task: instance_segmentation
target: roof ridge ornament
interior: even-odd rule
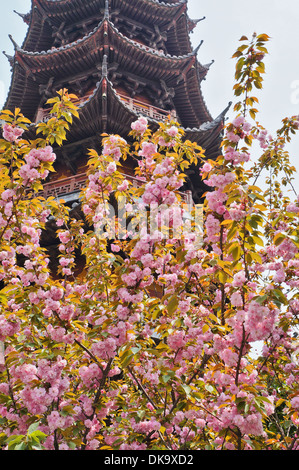
[[[229,101],[225,109],[214,119],[212,121],[203,123],[199,128],[199,130],[204,128],[208,129],[218,125],[218,124],[223,123],[228,119],[226,116],[231,107],[233,103],[232,101]]]
[[[102,78],[107,78],[108,74],[108,59],[107,54],[104,54],[103,58],[102,67]]]
[[[207,70],[209,70],[211,66],[215,63],[215,60],[213,59],[212,58],[211,62],[208,63],[203,65]]]
[[[193,54],[193,55],[197,55],[198,52],[204,41],[205,40],[201,40],[197,47],[194,49]]]
[[[197,19],[193,19],[189,17],[188,18],[188,24],[190,32],[193,32],[196,27],[200,22],[205,20],[206,18],[206,16],[202,16],[204,17]]]
[[[26,24],[29,24],[29,18],[30,14],[27,13],[27,14],[20,13],[15,10],[12,11],[17,14],[20,18],[21,17]]]
[[[227,120],[226,115],[230,109],[233,103],[232,101],[229,101],[227,106],[222,112],[215,120],[215,121],[220,120],[221,120],[222,117],[222,120]]]
[[[14,46],[15,50],[20,50],[20,47],[19,46],[13,38],[11,34],[8,35],[8,36]]]
[[[104,19],[110,20],[109,19],[109,0],[105,0],[105,6],[104,15]]]
[[[6,51],[2,51],[2,52],[5,56],[9,62],[10,66],[13,67],[14,59],[14,57],[6,53]]]

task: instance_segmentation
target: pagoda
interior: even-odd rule
[[[192,49],[190,34],[200,20],[193,20],[188,17],[187,0],[33,0],[29,14],[19,14],[28,25],[27,34],[21,48],[11,39],[15,48],[14,56],[9,58],[12,68],[12,80],[5,107],[9,109],[20,108],[23,114],[35,123],[48,119],[50,114],[45,104],[48,98],[55,96],[58,89],[65,88],[78,96],[79,118],[75,120],[67,136],[67,143],[61,148],[55,149],[57,156],[55,177],[45,183],[45,196],[63,196],[65,200],[71,202],[75,200],[86,179],[87,148],[100,150],[102,133],[118,134],[127,139],[131,124],[141,115],[145,115],[153,128],[170,115],[177,120],[185,132],[185,138],[197,143],[205,149],[207,158],[215,158],[219,153],[224,118],[226,110],[215,119],[211,117],[202,95],[201,84],[206,77],[210,64],[202,65],[197,58],[199,47]],[[184,189],[191,190],[195,203],[200,202],[205,189],[197,169],[192,168]],[[129,161],[125,170],[128,175],[132,174]]]

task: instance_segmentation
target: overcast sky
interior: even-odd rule
[[[280,125],[281,119],[287,116],[297,115],[299,111],[299,0],[251,0],[246,2],[239,0],[189,0],[188,5],[190,18],[207,18],[198,24],[191,36],[194,47],[204,40],[197,57],[201,63],[206,64],[215,61],[211,67],[206,80],[202,87],[205,101],[214,118],[222,111],[233,98],[232,92],[234,69],[234,61],[230,58],[239,44],[238,40],[243,35],[251,36],[253,32],[266,33],[272,38],[268,46],[270,54],[266,61],[267,73],[262,92],[258,94],[260,101],[260,122],[273,133]],[[7,2],[1,0],[3,4],[1,10],[1,46],[0,51],[4,51],[13,56],[13,47],[8,37],[10,33],[18,44],[22,45],[28,26],[12,10],[25,13],[30,10],[31,0],[11,0]],[[5,56],[0,53],[0,108],[5,101],[10,83],[10,67]],[[290,147],[292,162],[299,170],[299,135],[297,135]],[[296,188],[299,193],[299,180],[297,176],[296,181]]]

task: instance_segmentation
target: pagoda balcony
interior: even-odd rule
[[[52,181],[44,184],[43,189],[38,195],[47,198],[49,197],[60,198],[68,202],[73,202],[79,199],[79,195],[81,191],[85,188],[88,180],[86,173],[79,173],[79,174],[69,177]],[[177,192],[177,194],[181,196],[182,202],[190,208],[193,204],[192,193],[191,191],[186,191],[184,192]],[[143,185],[144,181],[131,175],[124,174],[125,178],[133,185],[133,187],[137,188]]]
[[[79,193],[86,185],[87,181],[87,177],[85,173],[79,173],[79,174],[69,177],[56,180],[43,184],[43,190],[38,194],[46,198],[53,197],[57,198],[63,196],[68,196],[63,199],[69,199],[73,200],[77,198]]]
[[[52,115],[49,110],[50,109],[40,107],[37,112],[36,116],[35,121],[36,124],[40,122],[45,122],[51,118],[53,116]],[[89,93],[81,97],[76,100],[72,100],[73,104],[79,107],[80,106],[90,98],[91,93]]]
[[[172,111],[162,109],[146,103],[130,97],[122,94],[118,93],[119,98],[125,103],[127,107],[136,113],[148,117],[157,121],[165,121],[170,114],[173,119],[176,119],[176,113],[173,109]]]
[[[177,118],[175,110],[170,111],[152,105],[136,99],[124,94],[116,92],[116,96],[118,96],[123,103],[131,110],[138,115],[142,115],[154,120],[161,122],[166,120],[169,115],[176,120]],[[49,110],[50,109],[40,107],[37,112],[36,116],[35,123],[44,122],[50,119],[52,115]],[[92,93],[91,92],[73,101],[74,104],[79,107],[89,100]]]

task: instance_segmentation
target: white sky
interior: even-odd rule
[[[281,119],[287,116],[298,115],[299,108],[299,0],[252,0],[248,2],[237,0],[189,0],[188,5],[189,17],[194,18],[207,17],[204,21],[200,22],[191,36],[194,47],[204,40],[197,57],[201,63],[206,64],[215,60],[202,87],[205,101],[214,118],[222,111],[233,98],[232,92],[234,69],[234,62],[231,58],[239,43],[239,38],[243,35],[251,36],[253,32],[266,33],[272,38],[268,46],[270,54],[266,61],[267,71],[264,84],[264,89],[258,94],[261,112],[259,118],[262,124],[272,132],[280,127]],[[30,10],[31,0],[11,0],[1,7],[1,31],[0,35],[1,43],[0,51],[4,51],[13,56],[13,47],[8,37],[9,33],[21,47],[28,26],[12,10],[16,10],[22,13],[26,13]],[[10,84],[10,67],[5,56],[0,53],[0,108],[4,104]],[[299,169],[299,133],[290,146],[292,164]],[[297,176],[295,186],[299,193],[299,179]]]

